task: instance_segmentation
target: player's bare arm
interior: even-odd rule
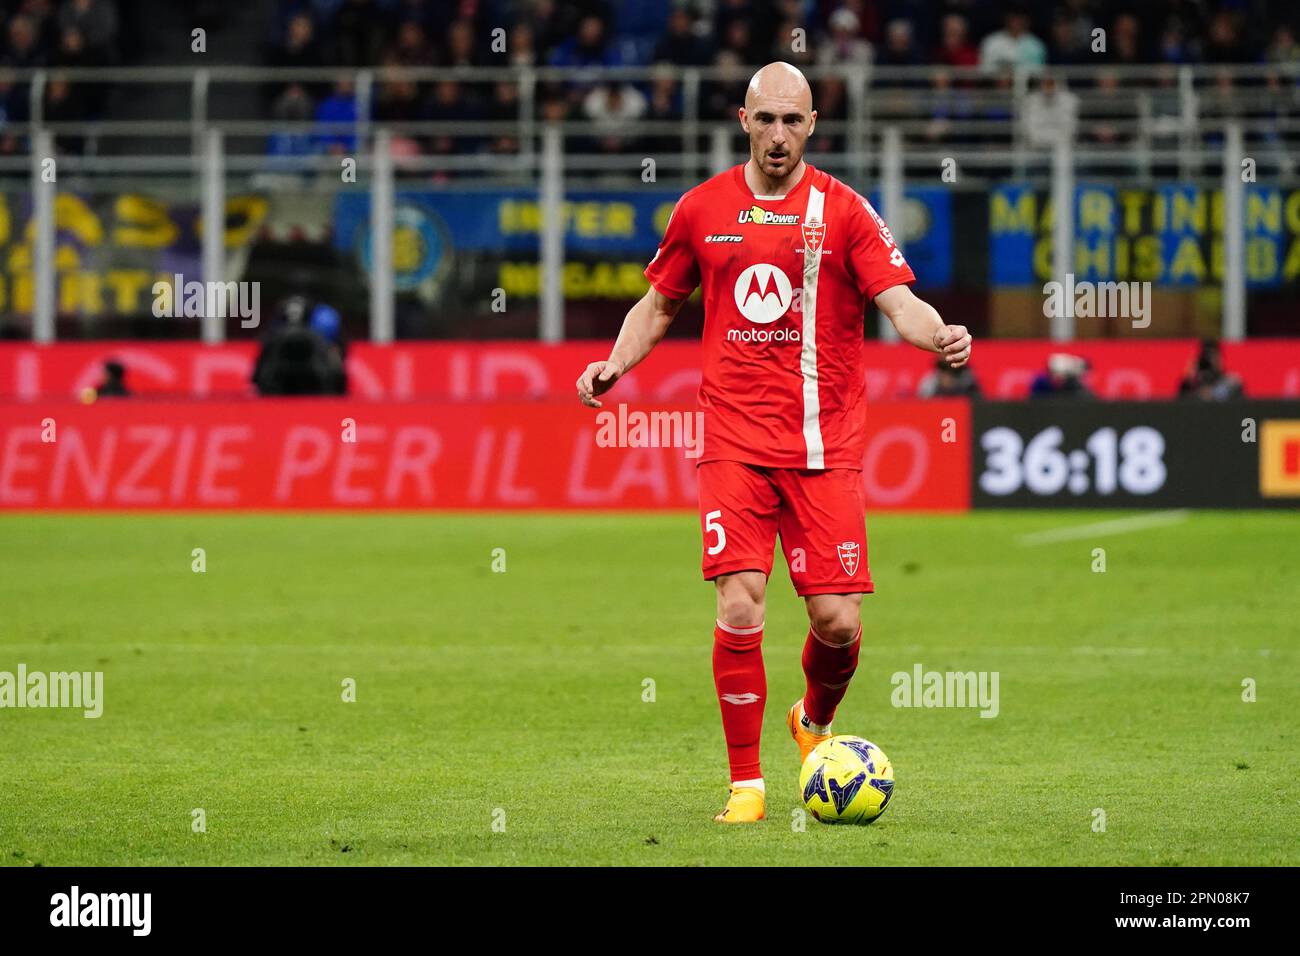
[[[918,297],[905,285],[897,285],[883,291],[875,297],[875,304],[889,319],[902,338],[916,347],[941,354],[945,362],[952,368],[959,368],[969,360],[973,340],[965,326],[945,324],[937,311],[928,303]]]
[[[591,362],[576,382],[578,397],[588,407],[601,407],[601,402],[596,397],[608,391],[620,377],[644,359],[662,339],[686,299],[670,299],[652,286],[647,292],[628,312],[608,360]]]

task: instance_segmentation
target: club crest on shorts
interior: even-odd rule
[[[806,250],[814,254],[818,252],[821,247],[825,233],[825,223],[820,220],[808,220],[802,224],[802,233]]]
[[[850,577],[855,576],[859,566],[860,546],[858,542],[845,542],[837,545],[837,551],[840,562],[845,571]]]

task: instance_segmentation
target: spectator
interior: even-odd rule
[[[739,54],[735,50],[726,49],[718,51],[713,64],[720,69],[720,78],[712,80],[706,85],[702,98],[702,113],[706,118],[715,119],[734,120],[739,107],[743,105],[748,83],[748,74]]]
[[[924,134],[925,138],[932,142],[946,141],[952,143],[970,142],[969,135],[953,134],[954,123],[977,118],[977,112],[970,94],[967,90],[954,87],[951,75],[946,69],[933,71],[931,78],[932,93],[928,100],[930,115]]]
[[[1204,339],[1196,360],[1180,383],[1178,397],[1206,401],[1224,401],[1243,397],[1243,388],[1240,379],[1224,370],[1219,343],[1211,339]]]
[[[936,61],[945,65],[959,67],[976,66],[979,61],[979,53],[969,40],[969,26],[965,17],[959,14],[953,13],[945,16],[941,22],[940,34],[941,38],[940,46],[935,56]]]
[[[563,123],[569,119],[571,114],[571,105],[562,88],[553,86],[543,89],[539,98],[541,105],[540,114],[543,122]]]
[[[1179,64],[1195,62],[1199,57],[1198,45],[1194,38],[1189,36],[1185,23],[1181,18],[1174,16],[1167,20],[1162,30],[1158,44],[1157,57],[1166,63]]]
[[[416,122],[425,118],[417,83],[410,80],[404,79],[382,83],[379,88],[375,105],[375,115],[377,120],[388,123]]]
[[[59,13],[58,24],[61,33],[73,28],[81,33],[86,47],[97,60],[108,63],[115,59],[118,28],[118,12],[112,0],[65,0]]]
[[[462,18],[453,22],[447,31],[446,43],[443,55],[444,63],[449,66],[464,67],[477,65],[478,57],[474,41],[473,25],[470,20]]]
[[[702,65],[708,62],[709,56],[707,46],[697,32],[697,27],[690,8],[685,6],[676,6],[669,16],[666,32],[656,45],[653,56],[654,62],[662,62],[682,66]]]
[[[514,81],[500,81],[494,84],[492,98],[487,109],[487,118],[495,122],[504,123],[514,123],[518,121],[520,109],[519,88]],[[514,135],[498,134],[492,140],[489,148],[491,152],[501,154],[513,154],[519,151],[520,142]]]
[[[544,62],[553,50],[571,34],[572,24],[566,22],[567,17],[561,13],[556,0],[535,0],[524,22],[532,34],[538,54],[539,61]]]
[[[1132,133],[1125,128],[1135,129],[1138,121],[1137,104],[1134,98],[1121,87],[1118,75],[1112,70],[1098,71],[1095,82],[1095,89],[1085,97],[1083,114],[1088,120],[1088,138],[1098,143],[1111,145],[1132,140]]]
[[[427,115],[444,120],[453,117],[464,120],[477,121],[486,118],[487,114],[479,98],[470,94],[462,84],[454,80],[444,79],[434,83],[433,95],[427,110]],[[490,146],[490,141],[485,141],[481,135],[473,137],[441,133],[433,137],[431,147],[433,153],[445,156],[462,156]]]
[[[97,51],[86,47],[84,36],[76,26],[64,28],[60,36],[59,48],[55,58],[57,65],[67,67],[105,66],[108,62],[102,59]]]
[[[306,68],[319,67],[323,62],[312,18],[304,11],[292,17],[287,24],[283,41],[273,49],[270,58],[271,65],[279,67]]]
[[[354,155],[356,150],[355,126],[358,117],[354,86],[350,78],[343,78],[336,82],[333,93],[318,105],[315,112],[315,120],[321,124],[353,124],[351,130],[334,125],[317,133],[316,140],[318,150],[331,155]]]
[[[13,68],[24,69],[38,68],[46,65],[46,55],[39,45],[37,23],[28,15],[19,15],[10,20],[8,32],[8,44],[5,54],[5,64]]]
[[[1094,397],[1085,382],[1085,377],[1090,368],[1085,358],[1064,353],[1054,353],[1049,356],[1046,369],[1038,374],[1030,385],[1030,398],[1063,398],[1084,399]]]
[[[88,118],[87,102],[84,92],[86,84],[75,87],[65,78],[57,75],[50,79],[45,91],[44,108],[44,118],[49,123],[66,123],[83,121]],[[56,137],[56,145],[59,150],[69,153],[78,154],[83,152],[85,147],[85,137],[78,135],[63,134]]]
[[[1300,46],[1297,42],[1295,31],[1290,25],[1284,23],[1277,26],[1270,41],[1266,54],[1267,62],[1275,64],[1300,64]]]
[[[24,88],[15,84],[12,74],[5,68],[0,68],[0,155],[14,155],[18,153],[23,142],[13,130],[14,124],[22,124],[28,122],[29,100]]]
[[[1036,67],[1046,64],[1046,48],[1042,41],[1030,32],[1030,17],[1023,7],[1012,5],[1007,10],[1004,20],[1004,28],[986,36],[980,46],[979,63],[984,70],[994,72],[1004,68],[1017,66]]]
[[[1038,88],[1025,97],[1024,110],[1021,120],[1023,137],[1028,145],[1049,150],[1057,141],[1073,139],[1078,126],[1079,98],[1067,89],[1060,86],[1057,77],[1049,73],[1042,76],[1038,81]]]
[[[608,153],[622,152],[628,146],[632,124],[643,117],[647,108],[647,101],[644,95],[630,84],[607,83],[596,86],[585,97],[582,104],[584,116],[592,122],[597,135],[597,145],[600,151]]]
[[[969,363],[957,369],[950,368],[944,359],[940,358],[936,360],[934,369],[922,380],[917,391],[917,398],[934,398],[963,397],[976,398],[980,396],[980,390]]]
[[[768,3],[761,0],[716,0],[715,5],[713,35],[721,41],[724,48],[731,50],[738,55],[742,64],[753,64],[759,62],[764,51],[770,49],[776,37],[772,28],[776,18]]]
[[[390,60],[394,65],[410,67],[428,66],[434,59],[434,52],[422,26],[414,20],[405,20],[398,29]],[[457,21],[453,26],[453,30],[464,22]]]
[[[914,39],[914,27],[910,20],[900,18],[889,21],[886,27],[885,41],[878,57],[879,64],[883,66],[913,66],[921,63],[921,56]]]
[[[1233,64],[1250,62],[1252,58],[1243,39],[1238,15],[1228,10],[1220,10],[1209,22],[1206,41],[1203,47],[1203,54],[1206,61],[1214,63]]]
[[[1051,5],[1055,7],[1050,33],[1052,44],[1053,62],[1059,56],[1062,62],[1082,63],[1088,57],[1097,55],[1092,52],[1095,24],[1091,10],[1097,5],[1091,0],[1065,0]]]
[[[645,139],[644,149],[648,155],[676,152],[683,149],[683,139],[680,133],[680,122],[682,115],[681,93],[674,72],[668,68],[660,68],[652,79],[645,118],[651,122],[668,124],[666,129],[653,131]]]
[[[722,42],[722,50],[726,51],[735,55],[737,62],[744,63],[750,63],[757,62],[761,55],[756,51],[751,26],[747,20],[735,19],[727,22],[725,32],[719,34]]]
[[[269,64],[276,67],[295,68],[317,68],[324,65],[324,58],[313,19],[306,12],[300,12],[291,17],[285,27],[283,39],[271,48],[268,57]],[[271,102],[273,113],[287,90],[284,84],[271,83],[263,86],[263,95]],[[310,103],[327,92],[328,87],[324,84],[298,84]],[[288,98],[293,100],[295,93]]]
[[[553,53],[551,59],[552,65],[575,67],[600,66],[620,66],[619,56],[608,45],[605,21],[596,16],[586,16],[579,23],[576,35],[562,43]]]
[[[1090,40],[1086,34],[1082,35],[1078,29],[1078,22],[1063,15],[1054,20],[1050,31],[1051,47],[1049,58],[1052,65],[1071,66],[1087,63],[1092,55]]]
[[[816,84],[815,92],[819,121],[840,123],[847,119],[848,113],[847,92],[845,82],[841,77],[832,75],[819,80]],[[812,147],[817,154],[840,153],[846,148],[844,134],[819,131]]]
[[[846,8],[840,8],[833,13],[829,20],[829,35],[826,41],[819,46],[818,62],[825,65],[842,64],[868,65],[872,60],[873,49],[870,43],[861,37],[859,17],[852,11]]]
[[[1140,40],[1140,25],[1137,17],[1130,13],[1121,13],[1116,18],[1110,34],[1107,51],[1109,59],[1120,64],[1134,64],[1146,62],[1148,58],[1142,48]]]
[[[301,125],[295,128],[289,124],[304,124],[312,119],[314,111],[313,103],[304,84],[295,82],[287,85],[272,105],[272,115],[277,124],[286,124],[288,128],[279,129],[269,137],[267,148],[268,154],[275,157],[290,157],[311,155],[314,150],[312,135],[303,131]]]
[[[517,66],[531,66],[539,64],[539,58],[536,46],[534,29],[525,22],[516,26],[509,34],[507,41],[507,53],[510,65]]]

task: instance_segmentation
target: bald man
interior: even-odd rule
[[[576,383],[579,399],[589,407],[651,353],[687,298],[700,286],[704,308],[702,378],[698,399],[704,418],[704,442],[697,466],[705,580],[714,581],[717,603],[712,664],[730,765],[730,792],[718,822],[749,823],[765,815],[765,789],[758,752],[767,686],[761,652],[767,585],[779,536],[795,592],[804,599],[809,622],[802,658],[806,691],[787,711],[787,725],[802,759],[831,733],[831,721],[857,667],[862,595],[874,591],[867,562],[862,466],[865,450],[863,313],[874,302],[906,341],[957,368],[969,359],[972,338],[963,326],[949,325],[909,288],[916,279],[881,217],[859,193],[804,161],[805,146],[817,123],[808,83],[797,68],[777,61],[755,73],[737,116],[750,141],[750,159],[688,191],[677,203],[657,252],[645,272],[651,288],[628,313],[608,359],[589,364]]]

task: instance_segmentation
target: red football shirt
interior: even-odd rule
[[[862,196],[835,178],[808,165],[799,183],[784,197],[755,196],[746,185],[743,164],[710,179],[686,193],[676,205],[662,242],[644,274],[658,291],[673,299],[685,298],[702,285],[704,315],[702,380],[698,402],[704,414],[704,441],[700,461],[733,460],[761,466],[804,469],[861,468],[865,449],[865,419],[863,322],[866,305],[884,289],[916,280],[882,219]]]

